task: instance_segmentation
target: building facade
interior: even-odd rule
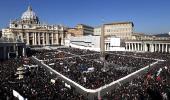
[[[26,47],[25,43],[17,40],[15,40],[4,38],[0,38],[0,60],[4,60],[8,59],[12,57],[16,57],[25,56],[26,52],[24,51],[26,51]]]
[[[75,27],[79,30],[81,30],[81,33],[84,35],[93,35],[94,31],[94,28],[91,26],[83,24],[79,24]]]
[[[73,36],[80,36],[93,35],[94,31],[94,28],[91,26],[83,24],[79,24],[74,28],[70,28],[68,29],[68,33],[69,33]]]
[[[68,28],[68,30],[67,30],[70,35],[72,36],[79,37],[79,36],[83,36],[83,35],[82,31],[77,29],[78,28]]]
[[[10,22],[9,28],[3,29],[2,30],[2,36],[4,37],[16,39],[20,39],[22,41],[26,43],[26,45],[31,46],[55,45],[63,45],[64,43],[64,39],[66,35],[66,27],[65,27],[61,25],[52,25],[42,24],[39,19],[39,18],[35,13],[30,6],[29,6],[27,10],[22,14],[21,19],[17,20],[11,21]]]
[[[101,45],[100,40],[101,42],[101,36],[97,36],[87,35],[89,36],[74,37],[72,36],[67,39],[66,40],[65,42],[66,46],[69,46],[77,48],[86,49],[98,51],[100,51]],[[125,51],[125,47],[122,47],[121,44],[120,38],[118,38],[113,36],[111,37],[105,37],[104,43],[104,47],[105,51]]]
[[[126,51],[130,51],[145,52],[153,52],[170,53],[170,36],[166,37],[157,37],[153,35],[147,35],[141,34],[143,35],[134,36],[134,38],[130,40],[128,40],[125,42],[126,46],[125,45]]]
[[[104,24],[104,32],[105,36],[114,36],[122,39],[125,40],[131,39],[133,33],[133,29],[134,25],[133,22],[116,22],[112,23]],[[94,35],[101,35],[101,26],[94,28]]]

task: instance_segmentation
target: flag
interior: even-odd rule
[[[17,91],[13,90],[13,96],[14,96],[20,100],[24,100],[24,99]]]
[[[157,81],[161,81],[161,77],[159,75],[156,79]]]
[[[160,68],[157,73],[156,76],[159,76],[162,70],[162,68]]]

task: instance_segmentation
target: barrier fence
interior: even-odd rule
[[[40,60],[33,56],[32,58],[38,65],[43,67],[48,70],[54,73],[58,76],[58,78],[62,79],[64,82],[75,88],[78,93],[87,95],[87,97],[89,100],[93,100],[99,97],[102,97],[103,96],[108,92],[121,85],[122,84],[123,84],[132,80],[137,77],[146,73],[148,72],[146,70],[150,69],[148,68],[150,67],[154,67],[152,66],[156,64],[160,61],[164,61],[162,60],[158,60],[149,65],[134,72],[124,77],[112,82],[112,83],[106,85],[96,89],[87,89],[75,82],[63,75],[58,72],[47,65],[45,64],[44,63],[42,60]]]

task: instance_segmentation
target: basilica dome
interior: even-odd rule
[[[24,12],[21,17],[22,20],[38,20],[38,18],[35,13],[32,9],[31,6],[28,6],[28,7],[27,11]]]

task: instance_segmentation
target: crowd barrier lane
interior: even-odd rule
[[[42,62],[40,62],[40,60],[35,57],[32,57],[37,62],[38,61],[38,64],[40,64],[41,66],[48,68],[50,71],[54,72],[56,74],[59,76],[59,78],[62,78],[64,82],[64,81],[70,85],[76,88],[76,87],[79,87],[80,89],[83,90],[84,92],[86,92],[86,93],[96,93],[96,90],[92,90],[92,89],[87,89],[77,83],[71,80],[72,80],[61,74],[60,73],[50,67]],[[77,86],[75,87],[75,86]]]
[[[84,87],[75,82],[63,75],[58,72],[42,62],[42,61],[33,56],[32,58],[40,65],[47,68],[48,69],[59,76],[59,78],[60,78],[68,84],[75,88],[81,93],[85,94],[89,94],[90,96],[97,97],[99,92],[100,92],[101,97],[102,96],[104,95],[109,91],[115,88],[119,85],[120,87],[120,85],[130,81],[137,77],[138,76],[147,72],[145,71],[150,67],[151,67],[159,62],[161,60],[158,60],[149,65],[134,72],[124,77],[112,82],[112,83],[106,85],[96,89],[87,89]]]
[[[153,63],[149,65],[134,72],[124,77],[112,82],[113,83],[108,84],[97,89],[96,90],[96,91],[100,91],[101,93],[100,92],[101,96],[102,96],[106,94],[106,92],[107,92],[117,87],[117,85],[119,85],[123,84],[132,80],[138,76],[147,72],[145,71],[150,67],[158,63],[160,61],[155,61],[157,62],[153,62]]]

